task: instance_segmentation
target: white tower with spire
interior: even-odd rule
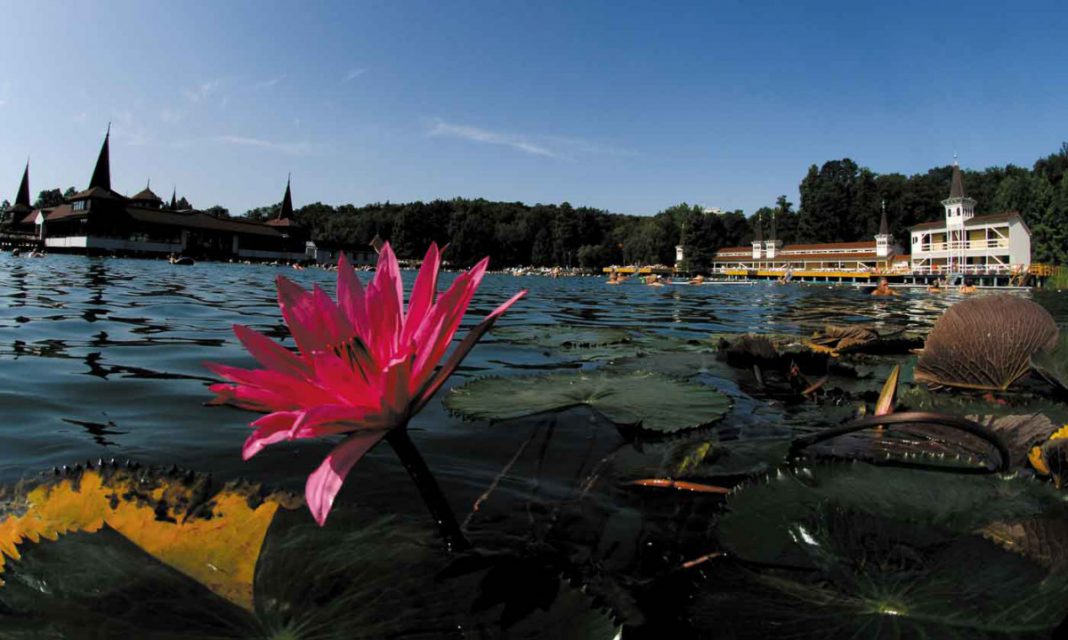
[[[890,244],[892,241],[892,237],[889,232],[885,206],[885,201],[882,201],[882,208],[879,231],[875,236],[876,244],[876,256],[880,258],[885,258],[889,257],[890,251]]]
[[[756,226],[754,239],[752,242],[752,258],[758,261],[761,257],[763,245],[762,226],[762,215],[758,215],[757,225]]]
[[[773,211],[771,215],[770,234],[770,239],[765,241],[764,244],[765,254],[767,258],[772,259],[776,258],[777,249],[782,246],[782,242],[776,238],[775,212]]]
[[[954,159],[950,196],[941,202],[945,208],[947,235],[947,266],[951,273],[955,273],[965,265],[965,252],[967,248],[967,233],[964,227],[967,221],[974,217],[975,200],[966,196],[964,192],[961,171],[955,154]]]

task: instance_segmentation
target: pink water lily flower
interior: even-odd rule
[[[376,272],[366,291],[343,254],[338,263],[337,304],[319,286],[310,292],[279,275],[277,281],[280,310],[300,352],[296,354],[246,326],[234,325],[236,336],[263,368],[249,370],[211,363],[206,366],[229,382],[210,386],[217,396],[214,401],[268,414],[251,423],[255,430],[244,443],[243,457],[247,460],[268,445],[287,440],[345,435],[306,482],[306,500],[315,520],[322,526],[344,479],[355,463],[393,429],[405,429],[410,418],[427,404],[495,320],[527,292],[522,290],[495,310],[470,331],[440,368],[441,363],[488,265],[488,257],[457,277],[449,289],[436,297],[441,254],[435,244],[429,248],[416,279],[406,309],[403,304],[402,279],[396,257],[387,242],[381,249]]]

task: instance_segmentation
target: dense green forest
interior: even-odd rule
[[[391,241],[401,258],[419,258],[429,242],[450,243],[449,258],[457,264],[468,264],[489,253],[497,267],[521,265],[601,267],[612,264],[674,264],[675,244],[683,244],[689,270],[704,271],[718,247],[746,245],[752,240],[757,219],[763,220],[763,234],[768,237],[773,218],[777,237],[787,243],[852,241],[871,238],[877,231],[883,202],[895,240],[907,248],[909,226],[944,217],[941,201],[948,196],[953,166],[948,165],[910,176],[897,173],[878,174],[847,158],[810,166],[800,185],[800,206],[795,207],[785,196],[747,216],[741,211],[705,214],[701,207],[681,203],[651,216],[620,215],[586,207],[499,202],[461,199],[396,204],[344,205],[337,207],[315,203],[296,210],[296,217],[311,228],[315,239],[344,244],[364,244],[376,234]],[[1068,265],[1068,146],[1065,142],[1059,151],[1035,162],[1031,169],[1010,165],[963,173],[966,194],[977,200],[976,215],[1019,210],[1033,233],[1033,260]],[[278,210],[278,204],[246,212],[253,219],[265,219]]]
[[[387,202],[362,206],[313,203],[296,210],[295,218],[309,228],[314,239],[333,244],[364,247],[376,234],[392,243],[401,258],[420,258],[429,242],[449,243],[448,260],[459,265],[470,264],[489,253],[495,267],[526,265],[600,267],[613,264],[674,264],[676,244],[683,244],[689,270],[706,271],[717,248],[749,244],[758,219],[763,221],[763,234],[768,237],[773,218],[777,237],[787,243],[851,241],[871,238],[878,229],[881,207],[885,205],[891,229],[898,243],[907,247],[909,227],[920,222],[938,220],[944,215],[941,200],[948,196],[952,167],[948,165],[910,176],[897,173],[878,174],[846,158],[811,166],[801,181],[799,207],[783,196],[747,216],[741,211],[705,214],[701,207],[681,203],[651,216],[622,215],[587,207],[462,199],[396,204]],[[1019,210],[1032,231],[1033,261],[1068,265],[1068,146],[1065,142],[1058,152],[1037,160],[1030,170],[1012,165],[964,172],[965,193],[977,200],[976,215]],[[265,221],[279,210],[280,203],[247,211],[244,216]],[[38,206],[63,201],[59,188],[40,192]],[[229,215],[225,208],[216,206],[204,209],[217,217]]]

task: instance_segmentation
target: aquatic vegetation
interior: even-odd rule
[[[301,353],[297,355],[247,327],[234,325],[235,334],[264,368],[247,370],[219,364],[208,365],[211,370],[231,382],[212,385],[217,401],[268,414],[250,425],[257,428],[244,444],[243,455],[247,460],[268,445],[294,439],[345,436],[306,482],[306,502],[319,525],[323,525],[345,477],[358,460],[382,439],[392,434],[394,447],[403,445],[408,419],[424,407],[499,316],[526,293],[521,290],[472,329],[439,369],[439,365],[487,269],[488,257],[457,278],[446,292],[436,296],[440,256],[436,244],[428,249],[405,311],[399,265],[387,242],[382,249],[374,278],[365,291],[344,254],[338,262],[337,305],[318,286],[310,293],[280,275],[277,280],[279,307]]]
[[[1012,459],[1008,448],[997,433],[975,422],[956,416],[923,412],[902,412],[861,418],[840,426],[825,429],[794,438],[790,450],[791,459],[804,455],[823,443],[822,455],[864,459],[879,464],[917,466],[956,471],[960,473],[982,473],[1005,472],[1011,468]],[[839,446],[828,449],[825,443],[843,441]],[[991,454],[997,455],[992,461]]]
[[[94,516],[103,502],[106,521],[98,526],[44,533],[20,543],[17,557],[9,557],[0,594],[4,638],[83,637],[88,629],[99,637],[324,639],[402,637],[463,631],[465,637],[569,637],[608,640],[618,635],[618,623],[588,596],[566,582],[557,571],[543,571],[539,589],[533,589],[521,567],[483,565],[461,575],[446,574],[456,556],[442,554],[429,524],[395,517],[363,518],[350,511],[331,516],[342,526],[321,528],[293,509],[280,507],[274,496],[242,483],[191,504],[188,514],[173,505],[154,509],[149,497],[162,488],[166,496],[185,496],[185,474],[140,468],[79,471],[49,479],[29,492],[34,501],[21,518],[51,524],[64,517],[75,523]],[[35,501],[41,491],[49,496],[44,507]],[[193,486],[204,481],[204,474],[194,474]],[[89,491],[84,502],[72,498]],[[224,582],[240,589],[219,589]]]
[[[1031,358],[1031,364],[1034,370],[1062,393],[1068,392],[1068,331],[1061,331],[1057,343],[1050,349],[1033,354]]]
[[[960,533],[932,523],[901,520],[892,513],[873,513],[832,501],[811,504],[804,514],[791,513],[783,519],[762,519],[758,524],[786,537],[795,553],[793,570],[762,566],[765,562],[778,563],[773,546],[748,545],[741,564],[719,559],[711,569],[716,579],[702,590],[691,609],[698,628],[713,629],[731,637],[838,638],[842,637],[1041,638],[1056,637],[1054,631],[1068,611],[1063,595],[1068,587],[1068,573],[1052,567],[1032,548],[1039,538],[1031,534],[1026,545],[1009,547],[1012,538],[993,539],[994,529]],[[1031,531],[1026,523],[1008,525],[1008,531]],[[1056,516],[1063,528],[1065,513]]]
[[[239,483],[214,488],[209,475],[188,471],[152,469],[103,463],[95,467],[61,470],[53,477],[3,500],[0,524],[0,577],[5,576],[5,557],[18,561],[27,547],[61,538],[76,532],[92,534],[105,530],[116,532],[141,551],[198,582],[214,594],[246,609],[251,609],[253,573],[264,537],[279,508],[296,508],[300,500],[281,492],[265,493],[259,486]]]
[[[1068,587],[1062,544],[1049,542],[1068,525],[1068,508],[1053,488],[1018,477],[972,476],[935,471],[837,463],[803,467],[750,483],[728,496],[728,511],[717,527],[717,538],[729,559],[715,564],[715,582],[704,588],[691,611],[700,624],[716,625],[739,637],[842,637],[1047,637],[1068,611],[1063,595]]]
[[[878,416],[893,413],[897,399],[897,393],[901,370],[901,366],[896,364],[887,378],[876,402],[874,410],[874,415]]]
[[[452,390],[444,401],[449,409],[468,418],[498,421],[586,406],[620,427],[632,427],[648,433],[668,434],[704,426],[718,420],[729,410],[731,403],[727,396],[707,386],[685,382],[651,372],[614,373],[601,371],[534,377],[487,378],[474,381]]]
[[[727,549],[741,558],[813,569],[812,558],[804,551],[804,541],[791,533],[789,524],[800,522],[822,505],[835,505],[852,513],[889,518],[903,523],[928,524],[964,536],[996,522],[1015,522],[1047,514],[1068,517],[1068,509],[1061,494],[1048,484],[1031,481],[1025,478],[967,474],[911,468],[883,467],[860,462],[844,463],[839,462],[802,466],[794,471],[777,472],[765,480],[755,479],[729,495],[727,501],[728,513],[719,521],[717,537]]]
[[[1035,354],[1052,348],[1057,340],[1058,328],[1049,312],[1034,302],[1015,296],[1001,294],[967,299],[950,307],[934,325],[915,369],[915,380],[934,386],[945,386],[969,389],[1003,391],[1029,371],[1031,357]]]
[[[1048,439],[1039,446],[1033,447],[1027,455],[1027,460],[1039,475],[1051,477],[1057,487],[1061,488],[1068,477],[1068,424],[1050,435]]]
[[[853,326],[827,325],[823,330],[812,337],[810,343],[826,348],[834,352],[841,352],[851,348],[857,348],[878,340],[880,336],[876,331],[863,326]]]
[[[624,344],[632,341],[633,336],[628,330],[616,327],[563,325],[521,325],[495,328],[492,333],[493,337],[517,344],[527,344],[550,349],[582,349]]]

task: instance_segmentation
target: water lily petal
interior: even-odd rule
[[[322,329],[318,308],[313,295],[280,274],[276,279],[279,305],[287,325],[296,342],[301,354],[307,354],[314,350],[324,349],[331,339]]]
[[[416,374],[414,380],[416,389],[422,385],[430,376],[433,369],[445,354],[484,275],[489,259],[485,258],[469,271],[456,279],[451,287],[442,295],[434,306],[415,337],[415,347],[417,358],[414,368]]]
[[[239,340],[256,360],[262,365],[267,368],[298,377],[306,376],[308,372],[307,368],[298,356],[281,345],[260,333],[248,327],[235,324],[232,329]]]
[[[268,445],[288,439],[291,428],[301,416],[303,412],[291,411],[271,413],[255,421],[250,425],[258,428],[246,439],[242,449],[242,458],[247,461]]]
[[[440,254],[436,243],[432,243],[425,256],[414,284],[408,305],[408,310],[405,320],[404,331],[401,338],[402,343],[409,343],[426,314],[433,304],[436,291],[440,265]]]
[[[475,327],[470,330],[445,363],[424,388],[419,393],[413,413],[417,412],[422,409],[462,362],[474,346],[493,325],[499,317],[521,298],[526,295],[527,290],[523,289],[488,315]]]
[[[332,507],[335,498],[343,483],[345,478],[354,465],[376,444],[387,434],[388,430],[361,430],[351,435],[335,447],[327,456],[322,463],[308,478],[306,484],[305,497],[310,510],[317,523],[323,526]]]
[[[254,411],[267,412],[298,409],[298,405],[292,398],[274,391],[260,388],[242,385],[220,383],[209,386],[210,390],[218,395],[212,404],[230,404],[245,409]]]
[[[340,310],[346,317],[350,325],[366,344],[369,337],[367,333],[369,326],[368,312],[365,298],[366,294],[363,286],[353,267],[342,251],[338,265],[337,290],[337,299]]]
[[[308,376],[297,378],[271,370],[260,369],[248,370],[215,363],[204,363],[205,367],[224,378],[245,387],[260,389],[282,397],[293,398],[300,406],[310,406],[315,404],[332,402],[336,396],[327,388],[322,388],[313,384]]]
[[[381,250],[375,276],[367,289],[366,304],[371,310],[368,346],[372,351],[378,363],[387,363],[394,358],[399,350],[400,334],[403,324],[403,292],[399,266],[389,243],[385,243]]]

